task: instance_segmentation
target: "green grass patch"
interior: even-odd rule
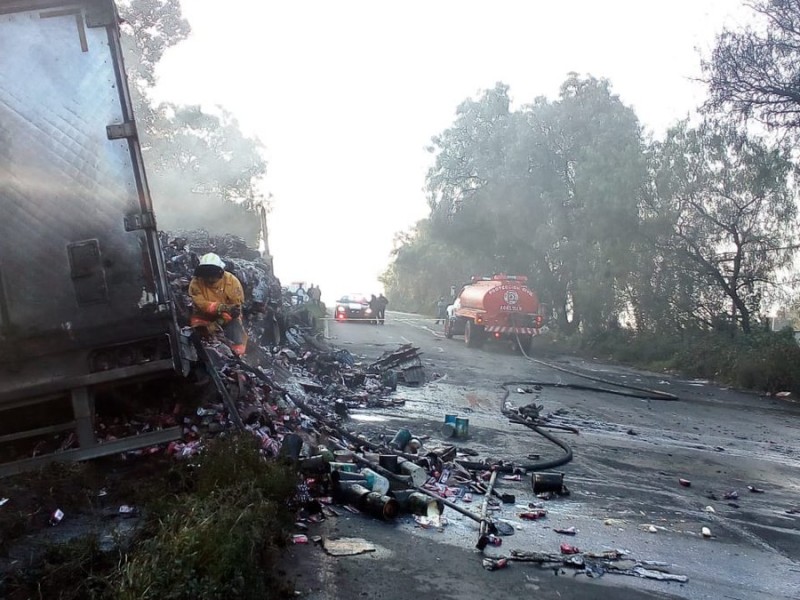
[[[256,440],[248,433],[218,439],[210,443],[204,452],[190,462],[164,463],[146,476],[140,471],[131,483],[141,488],[136,495],[144,512],[143,522],[132,539],[120,540],[111,552],[101,552],[95,538],[88,537],[49,547],[34,567],[8,578],[0,596],[11,598],[89,598],[95,600],[159,600],[266,599],[286,597],[286,589],[276,577],[273,566],[277,554],[284,545],[293,519],[289,503],[295,492],[296,476],[291,467],[262,459]]]
[[[620,329],[586,335],[561,336],[549,335],[538,341],[533,350],[548,354],[570,353],[662,372],[671,372],[686,377],[709,379],[741,388],[766,392],[791,391],[800,394],[800,348],[791,331],[759,331],[747,335],[740,333],[699,331],[685,332],[679,336],[659,336],[651,334],[639,334],[630,330]]]

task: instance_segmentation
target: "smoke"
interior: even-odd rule
[[[186,179],[181,172],[174,171],[156,172],[148,172],[155,213],[157,217],[159,228],[163,230],[190,230],[203,229],[214,235],[232,234],[242,238],[253,248],[258,245],[261,235],[261,225],[257,211],[242,203],[238,204],[215,195],[200,193],[188,189]]]

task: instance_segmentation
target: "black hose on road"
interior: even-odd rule
[[[620,383],[571,369],[568,369],[552,363],[531,357],[526,352],[519,338],[519,335],[515,333],[517,344],[521,352],[526,359],[534,363],[565,373],[581,378],[613,386],[636,391],[641,392],[646,395],[637,395],[601,388],[596,388],[585,386],[582,388],[574,384],[545,384],[555,386],[563,385],[577,389],[583,389],[644,399],[671,401],[677,401],[680,399],[676,395],[658,390],[627,384]],[[539,385],[545,385],[540,382]]]

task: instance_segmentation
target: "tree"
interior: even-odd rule
[[[746,333],[750,332],[754,316],[758,314],[765,291],[776,283],[776,270],[789,265],[797,243],[796,206],[790,180],[794,171],[787,150],[769,147],[761,140],[743,133],[730,124],[710,120],[693,130],[685,121],[672,129],[663,142],[654,148],[655,172],[654,191],[649,204],[650,216],[668,224],[668,234],[653,240],[660,254],[677,265],[682,262],[693,276],[695,311],[700,313],[704,306],[715,307],[715,296],[729,300],[729,318]]]
[[[707,108],[734,112],[745,118],[753,117],[770,127],[793,129],[800,127],[800,2],[796,0],[754,0],[749,6],[763,18],[759,28],[749,27],[739,31],[726,30],[718,36],[716,46],[709,60],[702,63],[710,91]]]
[[[555,102],[542,98],[518,111],[511,111],[507,85],[500,84],[459,106],[455,123],[432,141],[437,160],[427,176],[433,233],[495,271],[529,274],[542,300],[554,309],[560,327],[569,332],[582,327],[603,327],[620,310],[622,287],[630,272],[630,245],[637,226],[639,198],[647,173],[639,124],[633,111],[612,94],[608,81],[570,75]]]
[[[539,205],[531,223],[531,235],[535,237],[540,261],[539,276],[555,287],[554,302],[560,325],[569,332],[584,326],[588,329],[604,328],[615,319],[622,308],[622,292],[633,269],[631,248],[638,231],[640,197],[647,175],[641,129],[635,113],[613,94],[609,81],[590,77],[581,78],[572,73],[562,86],[558,101],[550,103],[541,98],[525,110],[529,138],[525,145],[529,150],[529,184],[539,195]]]
[[[257,185],[266,172],[266,164],[262,157],[263,147],[259,141],[243,135],[235,118],[219,106],[217,115],[202,110],[199,106],[182,106],[166,103],[155,108],[156,119],[152,124],[148,138],[150,144],[144,148],[150,170],[154,175],[151,182],[160,224],[168,229],[206,228],[222,233],[233,233],[251,241],[257,239],[260,223],[253,212],[264,200]]]
[[[191,31],[190,25],[182,16],[180,0],[123,0],[120,4],[120,12],[124,22],[122,27],[123,41],[126,48],[126,69],[132,85],[141,93],[156,85],[155,68],[167,49],[186,39]]]
[[[407,310],[431,313],[437,299],[442,295],[449,296],[450,286],[458,286],[468,281],[470,276],[483,271],[462,250],[432,236],[431,224],[428,219],[422,219],[411,230],[398,235],[392,261],[381,277],[387,294],[396,306]]]
[[[260,190],[266,170],[262,144],[258,140],[244,135],[235,118],[220,107],[215,115],[196,106],[181,106],[169,103],[155,104],[150,100],[150,91],[156,83],[156,65],[167,50],[187,37],[190,32],[189,23],[183,18],[179,0],[128,0],[121,5],[123,41],[126,52],[126,67],[131,85],[142,148],[160,226],[169,229],[204,228],[221,234],[234,233],[253,243],[257,240],[261,226],[254,210],[267,202]]]

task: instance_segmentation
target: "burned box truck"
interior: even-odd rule
[[[180,347],[163,264],[122,57],[117,9],[111,0],[0,0],[0,444],[73,431],[76,442],[58,455],[62,459],[83,459],[167,441],[178,436],[175,429],[163,430],[100,444],[94,431],[95,399],[98,391],[145,378],[172,377],[181,368]],[[49,460],[42,457],[0,466],[0,476]],[[31,418],[32,413],[68,414],[61,422]]]

